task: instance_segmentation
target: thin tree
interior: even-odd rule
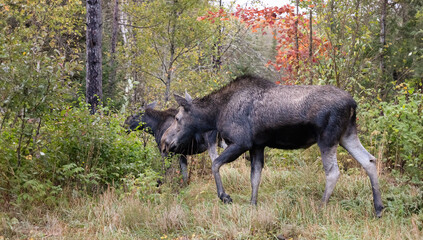
[[[112,31],[110,47],[110,52],[111,56],[109,64],[109,66],[111,70],[109,75],[108,88],[108,93],[110,97],[113,97],[115,93],[116,81],[116,48],[117,44],[118,26],[118,14],[119,9],[118,4],[118,0],[113,0],[111,3],[113,8],[112,25]]]
[[[385,55],[386,35],[386,10],[388,1],[386,0],[381,0],[381,11],[380,28],[381,26],[380,35],[380,46],[381,44],[380,51],[380,64],[379,62],[381,74],[379,81],[379,88],[383,83],[383,79],[385,75],[385,60],[384,62]]]
[[[309,55],[310,73],[310,80],[309,84],[312,85],[313,83],[313,66],[312,68],[313,62],[313,31],[312,24],[313,26],[312,17],[312,9],[310,6],[309,28]]]
[[[221,67],[222,63],[221,60],[222,56],[221,53],[222,45],[221,47],[222,41],[222,24],[219,20],[219,22],[217,26],[217,31],[218,37],[217,35],[217,40],[214,45],[214,53],[212,56],[213,65],[213,69],[216,71],[219,71]],[[222,0],[219,0],[219,9],[223,9],[221,8],[223,7]]]
[[[91,115],[95,113],[100,102],[102,98],[102,54],[101,50],[102,42],[102,21],[101,4],[101,0],[87,0],[86,8],[87,10],[87,19],[86,42],[86,58],[87,56],[86,65],[86,102],[90,105],[90,109]]]
[[[296,13],[295,30],[295,40],[296,52],[296,56],[297,62],[299,59],[299,54],[298,56],[299,50],[299,43],[298,28],[299,18],[298,20],[299,16],[299,0],[296,0]]]

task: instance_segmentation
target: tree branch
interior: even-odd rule
[[[129,27],[140,29],[144,29],[151,28],[159,26],[159,24],[148,26],[143,27],[139,26],[137,26],[129,24],[122,23],[118,23],[118,25]]]

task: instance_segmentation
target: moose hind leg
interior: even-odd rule
[[[339,144],[335,144],[335,145],[330,147],[324,146],[319,145],[319,146],[321,153],[323,165],[326,177],[325,191],[324,192],[322,199],[322,205],[326,205],[332,193],[339,178],[340,174],[339,168],[338,166],[336,154],[337,150],[337,145]]]
[[[254,148],[250,150],[251,162],[251,175],[250,177],[252,190],[252,194],[250,203],[255,206],[257,203],[258,189],[260,184],[261,178],[261,174],[264,163],[264,148]]]
[[[208,152],[210,157],[212,161],[212,162],[219,156],[217,150],[217,143],[215,142],[211,143],[210,143],[208,147]]]
[[[378,181],[378,177],[376,165],[376,158],[369,153],[362,145],[357,136],[356,131],[349,134],[345,134],[341,138],[341,146],[345,148],[360,164],[365,170],[370,179],[372,187],[373,198],[374,202],[374,206],[376,213],[376,217],[382,217],[382,212],[384,207],[382,203],[380,189]]]

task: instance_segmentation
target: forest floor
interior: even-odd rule
[[[83,198],[75,196],[72,200],[62,203],[57,207],[50,209],[42,206],[20,211],[9,209],[0,213],[0,239],[178,239],[182,240],[205,239],[279,239],[336,239],[423,239],[423,210],[422,189],[397,179],[388,174],[381,174],[380,181],[383,201],[386,208],[382,218],[377,219],[374,213],[370,183],[363,170],[359,169],[344,171],[327,206],[323,208],[319,207],[321,196],[324,190],[324,173],[318,160],[309,164],[287,168],[267,166],[263,171],[257,207],[249,205],[250,192],[249,161],[241,160],[224,166],[221,170],[222,177],[226,192],[231,195],[234,204],[224,205],[217,199],[214,180],[210,175],[192,178],[189,186],[176,188],[170,184],[163,184],[155,194],[145,195],[137,194],[136,188],[131,192],[121,193],[111,188],[97,197]]]

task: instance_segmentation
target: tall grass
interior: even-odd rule
[[[257,206],[249,206],[250,195],[249,162],[242,159],[221,168],[224,187],[234,200],[234,204],[223,205],[216,195],[214,180],[209,176],[193,179],[190,185],[176,193],[169,183],[157,188],[157,198],[144,198],[134,192],[122,194],[111,188],[95,199],[76,198],[55,209],[32,210],[16,214],[1,214],[0,236],[14,238],[91,239],[274,239],[278,236],[283,236],[288,239],[420,239],[423,235],[423,209],[422,190],[414,186],[405,184],[382,174],[381,179],[382,196],[386,209],[381,219],[375,219],[370,184],[367,176],[361,171],[344,171],[327,206],[320,208],[320,199],[324,189],[324,174],[319,160],[306,164],[296,165],[290,169],[274,164],[264,168]]]

